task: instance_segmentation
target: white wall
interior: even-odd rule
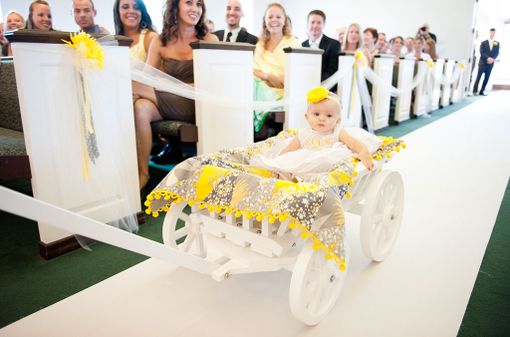
[[[363,27],[371,26],[386,33],[389,38],[395,35],[409,36],[415,34],[419,26],[426,22],[430,25],[431,29],[438,37],[438,52],[441,57],[450,57],[456,59],[469,58],[471,45],[471,33],[474,5],[474,1],[462,0],[430,0],[426,1],[416,0],[405,1],[397,0],[365,0],[356,2],[348,0],[331,0],[297,1],[284,0],[279,1],[286,9],[293,22],[294,34],[301,40],[306,40],[306,17],[308,12],[313,9],[321,9],[327,14],[325,33],[332,37],[336,36],[336,28],[341,25],[347,25],[353,22],[358,22]],[[245,17],[241,23],[253,34],[259,35],[263,14],[268,4],[275,0],[242,0],[244,8]],[[52,8],[54,20],[54,28],[71,32],[77,29],[71,10],[71,0],[48,0]],[[104,26],[113,32],[113,0],[95,0],[97,12],[96,23]],[[225,0],[206,0],[208,17],[214,21],[217,29],[224,29]],[[26,15],[31,0],[1,0],[4,13],[12,9],[16,9]],[[156,27],[161,28],[161,5],[164,0],[145,0]]]

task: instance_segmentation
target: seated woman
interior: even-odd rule
[[[217,37],[207,32],[207,28],[205,24],[205,16],[206,10],[204,0],[167,0],[162,33],[153,39],[149,48],[147,63],[151,66],[157,68],[186,83],[192,84],[194,80],[193,67],[193,53],[189,43],[199,40],[218,41]],[[149,173],[148,166],[152,140],[151,122],[166,119],[191,122],[195,123],[195,105],[194,101],[170,93],[158,91],[151,87],[133,82],[134,105],[138,163],[140,188],[144,187],[149,179]]]
[[[428,54],[433,61],[435,61],[440,57],[437,55],[436,48],[436,44],[433,39],[430,38],[426,40],[424,46],[424,53]]]
[[[377,29],[368,27],[370,28],[366,28],[363,32],[364,33],[363,46],[362,50],[370,66],[372,66],[374,62],[374,56],[378,54],[379,52],[376,48],[376,43],[378,39],[378,33]]]
[[[144,0],[116,0],[114,6],[114,16],[115,30],[117,35],[123,35],[133,39],[130,48],[130,54],[132,58],[145,62],[147,58],[147,51],[153,38],[157,36],[150,16],[143,1]]]
[[[376,151],[381,141],[373,135],[374,142],[369,151],[366,145],[341,127],[341,119],[340,115],[341,107],[339,97],[330,92],[325,88],[319,87],[310,91],[307,96],[308,108],[305,117],[311,128],[298,130],[297,134],[283,150],[274,157],[263,155],[253,156],[250,165],[279,172],[281,179],[293,180],[296,175],[301,177],[313,174],[330,171],[343,160],[350,159],[355,154],[366,168],[370,170],[374,167],[369,153]]]
[[[283,6],[277,3],[272,3],[267,8],[263,17],[261,34],[255,50],[254,59],[255,90],[254,97],[255,100],[266,100],[268,101],[281,99],[283,95],[285,64],[285,54],[283,49],[289,47],[301,47],[299,40],[292,35],[291,24]],[[254,120],[255,124],[255,131],[258,132],[261,128],[268,113],[269,112],[264,111],[260,112],[255,112]]]
[[[52,18],[51,9],[48,3],[44,0],[34,0],[29,7],[29,15],[27,20],[26,27],[28,29],[40,30],[45,31],[50,31],[54,30],[52,26]]]
[[[11,31],[19,29],[23,29],[25,26],[25,20],[21,14],[21,13],[18,12],[13,10],[7,13],[5,22],[6,26],[6,31]]]
[[[354,52],[358,50],[360,48],[362,48],[363,44],[361,39],[360,36],[361,32],[361,28],[359,24],[355,23],[352,23],[348,28],[346,37],[345,46],[342,46],[342,52]]]
[[[23,29],[25,26],[25,20],[19,12],[15,11],[9,11],[6,17],[5,24],[5,32],[13,31],[19,29]],[[9,45],[9,43],[4,37],[2,32],[0,35],[0,39],[3,39],[0,43],[2,46],[2,56],[12,56],[12,52]],[[0,30],[2,29],[0,26]]]

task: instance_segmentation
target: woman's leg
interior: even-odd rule
[[[152,137],[151,122],[163,119],[159,113],[157,105],[152,101],[146,98],[140,98],[135,101],[134,106],[136,136],[137,148],[137,158],[139,174],[139,179],[140,189],[146,185],[149,179],[149,159],[152,142]]]

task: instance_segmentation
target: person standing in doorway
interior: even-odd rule
[[[495,28],[491,28],[489,32],[490,39],[483,41],[480,45],[480,58],[478,66],[478,72],[476,80],[474,84],[473,91],[473,95],[480,95],[485,96],[485,89],[489,79],[495,60],[499,54],[499,49],[500,45],[499,42],[494,40],[495,32]],[[482,74],[484,74],[484,80],[480,91],[478,93],[478,87]]]

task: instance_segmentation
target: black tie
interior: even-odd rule
[[[232,32],[228,32],[226,42],[231,42]]]

